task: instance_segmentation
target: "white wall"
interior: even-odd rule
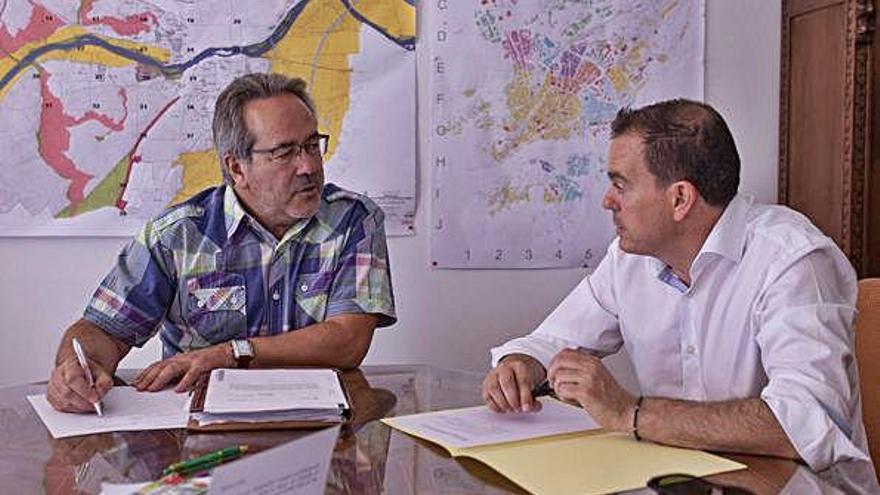
[[[416,220],[417,236],[391,239],[389,243],[399,320],[397,326],[378,331],[366,363],[425,363],[476,370],[486,369],[488,347],[531,330],[584,275],[583,270],[495,271],[456,271],[434,270],[428,266],[428,203],[420,201]],[[125,239],[62,238],[0,238],[1,281],[0,290],[0,314],[5,315],[0,328],[0,385],[47,378],[55,348],[63,329],[80,315],[84,304],[111,263]],[[780,3],[776,0],[707,0],[706,97],[727,119],[737,141],[743,161],[742,191],[753,192],[759,200],[771,202],[776,200]],[[125,365],[139,367],[161,354],[155,340],[142,351],[129,357]],[[632,383],[626,362],[617,358],[610,365],[626,384]],[[419,167],[419,191],[428,191],[428,167]]]

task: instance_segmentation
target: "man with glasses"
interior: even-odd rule
[[[530,411],[541,407],[534,397],[545,379],[558,397],[582,405],[605,429],[631,433],[636,438],[682,447],[803,459],[816,472],[842,461],[858,461],[865,468],[852,479],[851,493],[876,492],[877,484],[870,461],[861,413],[857,367],[853,355],[853,325],[856,297],[856,274],[838,247],[803,216],[783,206],[755,205],[749,196],[738,194],[740,161],[732,135],[722,117],[707,104],[676,99],[633,110],[622,110],[611,125],[612,137],[608,165],[609,186],[602,203],[610,212],[618,235],[594,273],[582,281],[533,333],[492,349],[493,368],[483,381],[483,399],[495,411]],[[642,395],[635,395],[622,388],[599,359],[623,348],[628,351]]]
[[[140,390],[156,391],[175,383],[177,392],[191,389],[201,374],[220,367],[268,367],[301,365],[352,368],[358,366],[368,350],[375,328],[393,324],[396,319],[381,209],[367,198],[324,182],[323,159],[330,137],[319,132],[315,106],[301,79],[272,74],[250,74],[237,78],[224,89],[216,103],[213,124],[214,141],[225,184],[207,189],[149,221],[120,254],[116,264],[97,289],[82,318],[67,330],[60,345],[46,395],[58,410],[88,412],[112,386],[111,375],[132,346],[141,346],[159,332],[163,345],[163,358],[139,373],[133,384]],[[86,351],[95,386],[90,384],[71,347],[75,337]]]

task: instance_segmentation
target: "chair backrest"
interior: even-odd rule
[[[861,394],[863,407],[863,418],[867,433],[871,455],[875,465],[875,469],[880,473],[880,278],[869,278],[859,280],[855,339],[856,347],[856,356],[859,369]]]

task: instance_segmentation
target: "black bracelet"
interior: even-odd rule
[[[638,417],[641,406],[644,398],[643,396],[639,396],[634,409],[633,416],[632,425],[632,429],[634,436],[637,441],[641,441],[642,440],[639,434],[638,429]]]

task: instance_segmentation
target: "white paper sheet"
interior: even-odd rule
[[[48,402],[45,395],[27,396],[28,400],[54,438],[60,438],[97,433],[120,431],[134,431],[179,428],[183,428],[187,425],[189,395],[179,394],[171,390],[156,392],[138,392],[134,387],[113,387],[103,399],[104,415],[100,417],[93,413],[66,413],[55,410]]]
[[[248,455],[241,459],[220,466],[214,469],[210,478],[200,478],[211,483],[206,495],[318,495],[324,493],[333,452],[339,432],[339,426],[328,428],[257,454]],[[108,483],[102,486],[102,495],[131,495],[148,483],[129,484],[121,485]]]
[[[141,483],[115,484],[116,483],[102,483],[100,495],[135,495],[138,491],[152,483],[153,482],[143,482]],[[197,491],[189,488],[190,485],[186,485],[185,489],[182,486],[178,493],[185,493],[188,495],[193,495],[197,493],[205,493],[205,490]],[[211,477],[198,477],[191,480],[194,482],[210,484]]]
[[[336,372],[328,369],[262,369],[250,370],[216,369],[212,371],[203,410],[210,413],[238,413],[275,411],[297,409],[328,409],[335,410],[349,407]]]
[[[339,433],[339,426],[322,430],[307,436],[271,449],[222,466],[214,470],[208,495],[319,495],[324,493],[333,450]]]
[[[549,398],[541,397],[542,409],[536,413],[495,413],[486,406],[442,411],[392,418],[386,418],[381,421],[420,437],[427,438],[449,447],[460,448],[493,444],[574,432],[591,430],[601,428],[585,410]]]

